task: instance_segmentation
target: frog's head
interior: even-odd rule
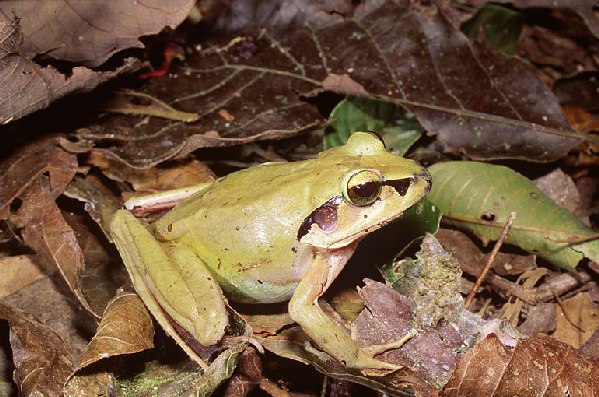
[[[386,151],[383,141],[373,133],[357,132],[351,136],[346,145],[323,152],[319,160],[327,159],[324,163],[329,165],[327,169],[327,180],[322,182],[331,187],[333,193],[304,220],[298,231],[298,241],[318,248],[333,249],[344,247],[385,225],[399,216],[428,193],[431,186],[431,177],[427,170],[415,161],[403,158]]]

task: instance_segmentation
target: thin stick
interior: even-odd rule
[[[482,283],[491,267],[494,261],[496,255],[504,242],[516,216],[516,212],[511,212],[511,213],[503,229],[501,234],[494,247],[491,254],[488,259],[486,264],[479,276],[475,284],[467,298],[465,304],[465,308],[467,309],[471,303],[478,289]]]

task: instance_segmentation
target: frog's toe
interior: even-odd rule
[[[361,348],[358,359],[353,363],[348,363],[347,365],[354,368],[359,369],[366,375],[376,375],[383,376],[403,368],[403,366],[387,362],[374,358],[370,351],[367,349],[364,350]]]

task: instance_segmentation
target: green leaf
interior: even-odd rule
[[[331,121],[330,128],[333,132],[325,136],[324,145],[326,149],[343,145],[352,134],[357,131],[373,131],[380,135],[384,140],[388,149],[396,154],[403,155],[421,136],[424,130],[417,120],[414,114],[407,112],[400,107],[389,102],[380,101],[353,96],[349,96],[338,104],[332,111],[330,117]]]
[[[461,29],[464,34],[471,39],[475,39],[478,35],[480,29],[482,28],[486,40],[501,52],[507,55],[515,55],[517,48],[518,40],[523,26],[524,18],[520,12],[501,6],[492,4],[488,4],[479,9],[473,17],[462,24]]]
[[[476,234],[485,244],[498,238],[511,212],[516,212],[516,219],[505,242],[516,245],[549,261],[567,270],[574,270],[580,260],[585,257],[595,261],[599,260],[599,241],[595,239],[580,243],[594,234],[593,230],[550,199],[528,179],[507,167],[476,162],[447,162],[433,165],[429,169],[433,178],[432,190],[428,197],[444,214],[444,221]]]

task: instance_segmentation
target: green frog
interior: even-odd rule
[[[318,301],[349,260],[361,239],[395,219],[427,194],[431,185],[431,177],[427,170],[414,161],[389,153],[378,136],[368,132],[357,132],[342,146],[321,152],[316,159],[287,163],[267,163],[236,172],[199,186],[198,190],[150,226],[144,226],[127,210],[118,210],[111,223],[111,233],[137,291],[160,324],[166,329],[173,321],[202,345],[212,345],[222,340],[228,321],[226,299],[237,302],[260,304],[289,301],[288,312],[318,347],[348,367],[366,370],[395,370],[398,366],[374,358],[380,350],[361,347],[348,333],[322,310]],[[174,331],[168,331],[179,341]]]

